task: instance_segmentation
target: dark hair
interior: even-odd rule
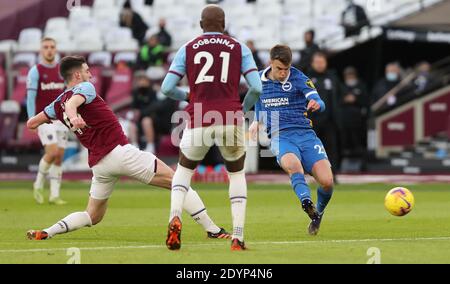
[[[60,73],[62,77],[63,77],[65,81],[68,81],[72,75],[74,70],[77,69],[81,69],[82,65],[87,62],[83,56],[67,56],[63,58],[62,58],[60,62]]]
[[[270,57],[272,61],[277,60],[278,60],[285,65],[290,65],[292,62],[292,52],[289,46],[285,45],[275,45],[270,51]]]
[[[307,33],[311,34],[313,40],[315,37],[315,31],[311,29],[309,30],[308,30],[304,33],[307,34]]]
[[[318,51],[313,54],[313,58],[316,57],[321,57],[327,60],[328,58],[326,53],[325,55],[325,53],[321,51]]]

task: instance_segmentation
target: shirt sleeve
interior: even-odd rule
[[[33,117],[35,115],[36,101],[39,79],[39,74],[38,70],[36,66],[33,66],[28,73],[27,80],[27,113],[29,118]]]
[[[182,78],[186,73],[186,46],[182,46],[178,51],[170,67],[168,72],[176,75]]]
[[[251,51],[245,44],[241,43],[240,42],[242,52],[242,56],[241,73],[245,76],[249,73],[255,71],[257,72],[258,70]]]
[[[299,81],[299,86],[300,91],[306,98],[307,99],[312,95],[318,95],[317,89],[311,79],[309,79],[306,75],[302,74],[301,73],[301,77]]]
[[[75,87],[73,91],[74,95],[80,95],[84,97],[85,99],[85,103],[83,104],[90,104],[96,97],[96,92],[95,88],[93,84],[89,82],[84,82]]]
[[[56,100],[50,104],[46,107],[45,106],[44,112],[46,116],[50,119],[57,119],[54,105],[55,105]]]

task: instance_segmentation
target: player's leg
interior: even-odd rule
[[[141,124],[146,140],[147,144],[145,150],[145,151],[153,153],[155,153],[155,132],[152,118],[151,118],[147,116],[142,118]]]
[[[41,230],[29,230],[27,233],[27,237],[31,240],[44,240],[52,237],[58,234],[63,234],[80,229],[80,228],[87,227],[98,224],[102,219],[106,212],[107,208],[107,203],[108,199],[101,200],[95,199],[91,197],[88,202],[87,210],[83,212],[76,212],[69,215],[59,221],[53,225],[45,229]]]
[[[281,167],[289,176],[291,181],[291,185],[297,197],[301,203],[303,209],[312,220],[316,215],[316,211],[312,202],[310,190],[306,182],[304,168],[301,159],[302,157],[299,146],[291,141],[291,137],[295,137],[295,132],[282,132],[279,136],[273,137],[271,143],[271,152],[277,156],[277,161]]]
[[[49,170],[50,192],[49,203],[56,205],[63,205],[67,203],[67,202],[61,199],[60,195],[60,191],[62,180],[62,163],[64,155],[65,148],[58,147],[56,156],[52,165]]]
[[[229,238],[231,237],[224,228],[219,228],[211,219],[208,214],[205,206],[202,200],[196,191],[190,187],[184,199],[183,208],[196,222],[204,228],[209,238]],[[153,156],[149,158],[145,157],[144,161],[155,160],[156,166],[156,171],[155,176],[151,179],[150,184],[151,185],[171,190],[173,177],[175,172],[167,165],[162,161]],[[142,155],[148,155],[146,152]]]
[[[233,227],[232,241],[231,250],[244,250],[246,249],[244,241],[244,229],[246,213],[247,195],[247,186],[244,166],[245,164],[245,151],[243,131],[241,127],[229,125],[227,126],[215,126],[215,142],[218,146],[225,163],[228,172],[229,180],[229,197],[231,204],[231,208]]]
[[[50,187],[50,191],[49,204],[62,205],[68,203],[60,198],[60,191],[62,179],[62,164],[64,156],[65,149],[67,146],[68,136],[68,132],[65,126],[60,123],[55,123],[57,139],[58,146],[55,158],[51,167],[49,171]]]
[[[324,210],[332,196],[333,190],[333,175],[330,162],[328,160],[326,152],[320,139],[315,137],[302,144],[302,160],[306,171],[310,172],[318,183],[320,185],[317,191],[318,197],[317,207],[318,217],[313,219],[308,229],[311,235],[315,235],[318,233],[323,216]]]
[[[116,170],[108,166],[114,161],[115,156],[111,157],[106,156],[100,163],[93,167],[93,177],[90,192],[90,196],[86,211],[73,213],[67,216],[48,228],[41,230],[29,230],[27,233],[27,237],[32,240],[42,240],[53,237],[58,234],[62,234],[77,230],[84,227],[89,227],[99,223],[103,218],[107,208],[107,203],[112,193],[114,186],[118,179],[118,178],[109,173]]]
[[[317,203],[317,209],[320,214],[324,214],[323,213],[331,198],[333,193],[334,182],[333,179],[333,175],[330,164],[328,160],[320,160],[314,164],[312,169],[312,173],[315,179],[320,185],[317,191],[318,196]]]
[[[49,173],[52,165],[58,153],[58,148],[57,144],[48,144],[44,146],[45,153],[41,159],[39,163],[37,176],[35,181],[33,185],[33,194],[34,198],[38,204],[43,204],[44,202],[43,190],[46,177]]]

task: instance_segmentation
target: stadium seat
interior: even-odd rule
[[[36,28],[29,28],[21,31],[19,37],[18,51],[25,52],[35,52],[39,51],[42,34],[41,30]]]
[[[16,150],[31,150],[29,149],[37,150],[41,148],[41,143],[39,137],[37,133],[31,131],[27,128],[25,123],[22,123],[17,126],[17,134],[16,139],[9,140],[7,144],[9,148],[13,148]]]
[[[132,39],[132,32],[130,28],[122,27],[113,27],[104,35],[104,39],[106,44],[121,42],[127,41]]]
[[[108,104],[114,110],[119,109],[131,103],[132,98],[131,96],[133,76],[131,69],[125,65],[119,65],[114,72],[111,84],[107,93],[105,99]]]
[[[171,140],[171,135],[165,135],[160,138],[158,147],[157,152],[158,157],[169,157],[178,156],[179,154],[179,148],[173,145],[172,141]]]
[[[163,67],[159,67],[153,66],[154,67],[149,67],[146,72],[147,75],[150,80],[154,81],[158,81],[162,80],[165,76],[167,72],[166,71]]]
[[[104,51],[100,51],[98,52],[94,52],[89,55],[88,62],[91,65],[99,65],[105,67],[109,67],[111,66],[112,58],[112,54],[109,52]]]
[[[26,95],[28,94],[26,93],[27,85],[26,87],[27,82],[27,78],[28,72],[30,68],[25,66],[19,67],[19,68],[17,72],[18,73],[15,80],[15,84],[13,92],[11,99],[15,101],[21,105],[25,105]]]
[[[104,9],[115,8],[116,6],[116,5],[115,1],[109,0],[95,0],[93,5],[93,9],[96,10],[100,10]]]
[[[13,51],[13,52],[17,50],[18,46],[18,45],[17,41],[13,40],[4,40],[0,41],[0,52],[5,52],[5,53]]]
[[[92,14],[92,10],[91,7],[87,6],[80,6],[70,10],[69,18],[69,22],[71,22],[76,21],[81,19],[90,18]]]
[[[8,147],[9,143],[14,140],[16,133],[20,111],[20,106],[17,102],[13,101],[3,101],[0,105],[0,148],[4,148]]]
[[[61,43],[67,43],[71,42],[71,40],[70,33],[65,30],[54,30],[47,32],[46,30],[45,37],[49,37],[54,39],[55,40],[57,44],[57,49]]]
[[[24,65],[30,67],[31,67],[37,63],[37,55],[34,53],[18,53],[14,55],[13,60],[13,66],[20,66]]]
[[[46,25],[45,30],[45,34],[57,32],[62,31],[67,32],[68,26],[68,22],[67,18],[61,17],[54,17],[56,18],[52,18],[48,19]]]
[[[128,40],[120,42],[111,42],[106,44],[106,50],[112,52],[118,52],[129,51],[138,52],[139,48],[139,44],[137,40],[135,39],[128,39]]]
[[[114,57],[114,63],[117,64],[120,62],[133,63],[135,63],[137,60],[137,53],[135,52],[118,52]]]
[[[0,66],[0,103],[4,100],[6,99],[7,89],[7,79],[5,71],[1,65]]]

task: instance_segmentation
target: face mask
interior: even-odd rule
[[[398,74],[396,73],[390,72],[386,74],[386,79],[391,82],[399,80],[398,79]]]
[[[140,87],[137,89],[140,94],[147,94],[149,92],[150,88],[148,87]]]
[[[351,80],[346,80],[346,85],[352,87],[356,86],[358,82],[358,80],[354,79],[349,79]]]

